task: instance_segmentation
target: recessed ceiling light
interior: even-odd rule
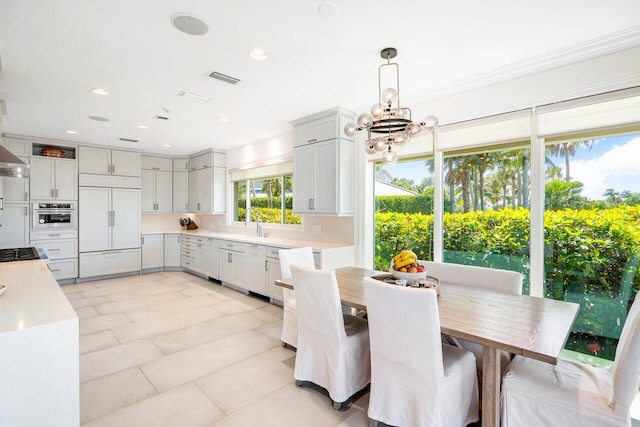
[[[338,7],[335,3],[329,2],[325,3],[322,3],[318,8],[318,13],[323,16],[325,17],[329,17],[335,15],[338,11]]]
[[[205,103],[209,102],[212,98],[184,91],[182,91],[177,94],[178,97],[182,97],[186,99],[188,99],[201,103]]]
[[[107,122],[109,121],[109,119],[104,117],[98,116],[89,116],[89,119],[96,121]]]
[[[260,49],[252,49],[248,54],[252,59],[261,61],[267,59],[268,55],[264,50]]]
[[[221,116],[216,119],[220,122],[226,123],[231,121],[230,120],[230,119],[224,116]]]
[[[65,133],[69,134],[73,134],[74,135],[78,133],[77,131],[71,130],[65,130]]]
[[[137,124],[136,127],[140,129],[147,129],[150,128],[146,125],[141,124]]]
[[[169,144],[163,144],[162,147],[166,147],[167,148],[172,146]]]
[[[108,95],[111,93],[107,90],[102,88],[93,88],[92,87],[91,92],[98,95]]]
[[[171,16],[170,20],[176,29],[187,34],[194,35],[205,35],[208,31],[208,25],[203,21],[199,18],[193,15],[185,13],[177,13]]]

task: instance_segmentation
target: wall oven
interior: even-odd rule
[[[55,229],[64,228],[77,229],[77,202],[71,202],[36,202],[32,204],[32,229]]]

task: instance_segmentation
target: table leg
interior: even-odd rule
[[[483,367],[482,390],[482,427],[488,427],[493,426],[500,427],[500,395],[501,371],[499,350],[495,348],[483,346]]]

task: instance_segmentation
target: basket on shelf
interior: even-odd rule
[[[64,158],[65,154],[64,150],[58,148],[52,147],[46,147],[41,149],[41,153],[39,153],[43,156],[59,158]]]

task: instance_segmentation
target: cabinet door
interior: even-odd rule
[[[189,159],[185,158],[174,158],[173,161],[173,170],[174,172],[179,171],[188,172],[189,170]]]
[[[232,257],[233,252],[223,249],[219,249],[219,280],[229,283],[233,282]]]
[[[0,247],[5,248],[12,248],[29,246],[29,209],[27,205],[8,205],[4,204],[4,209],[0,210]]]
[[[0,178],[0,197],[4,197],[4,203],[29,203],[29,178]],[[29,157],[20,157],[25,163],[29,163]]]
[[[111,209],[111,189],[102,187],[81,187],[79,190],[79,248],[80,252],[87,252],[109,250],[111,246],[111,230],[109,218],[109,213]]]
[[[152,170],[141,170],[141,210],[144,212],[151,212],[155,211],[155,172]]]
[[[181,236],[178,234],[165,234],[164,237],[164,267],[180,267],[181,263],[181,255],[180,240]]]
[[[92,147],[81,146],[78,148],[79,166],[79,173],[85,173],[109,175],[111,174],[110,170],[111,162],[111,150],[107,149]]]
[[[162,171],[155,171],[155,191],[156,211],[161,212],[172,212],[172,172]]]
[[[293,183],[294,190],[293,207],[294,213],[307,213],[312,212],[313,200],[315,196],[315,158],[313,145],[310,145],[294,149],[294,160]]]
[[[213,167],[209,167],[200,170],[200,208],[200,212],[210,213],[213,212]]]
[[[213,204],[212,208],[213,208],[212,212],[217,213],[226,213],[226,167],[213,167],[213,198],[212,202]]]
[[[246,271],[252,272],[245,279],[245,289],[252,291],[261,295],[267,295],[267,281],[266,246],[247,244],[245,251],[245,265]]]
[[[172,206],[173,208],[173,212],[180,213],[184,213],[189,211],[189,173],[187,172],[173,172],[173,201]]]
[[[140,190],[136,189],[122,188],[112,188],[112,201],[113,221],[112,232],[112,242],[111,249],[120,249],[140,247]]]
[[[276,299],[283,302],[283,294],[282,287],[275,285],[275,281],[281,279],[281,271],[279,261],[279,259],[269,258],[267,260],[267,286],[268,296]]]
[[[246,288],[245,276],[246,262],[246,254],[237,252],[232,252],[232,260],[231,264],[232,272],[232,279],[231,283],[242,288]]]
[[[142,237],[142,269],[157,268],[162,268],[164,265],[164,241],[162,233],[157,235],[146,235]]]
[[[116,150],[112,150],[111,156],[112,164],[112,174],[122,176],[140,176],[141,168],[141,154],[135,152]]]
[[[55,180],[56,198],[62,200],[77,200],[78,176],[78,166],[76,160],[55,160]]]
[[[205,244],[204,270],[204,274],[212,278],[217,279],[219,274],[218,261],[219,263],[219,245],[217,239],[207,238]]]
[[[199,212],[199,206],[201,206],[200,193],[200,170],[197,170],[189,172],[189,212]]]
[[[31,199],[38,200],[52,200],[55,178],[55,166],[54,159],[34,156],[31,160],[30,175],[30,189]]]
[[[312,213],[325,214],[337,213],[336,198],[336,146],[336,141],[336,140],[315,144],[315,193]]]

